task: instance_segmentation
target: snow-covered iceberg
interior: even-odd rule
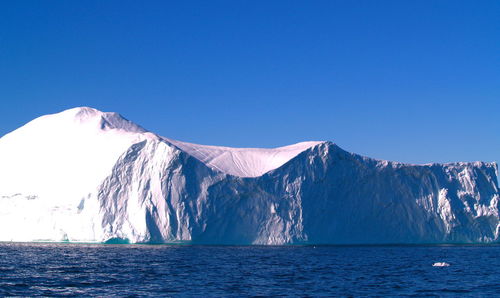
[[[344,244],[367,243],[473,243],[498,242],[500,234],[498,173],[497,164],[484,162],[414,165],[372,159],[347,152],[331,142],[306,142],[274,149],[234,148],[198,145],[168,139],[152,133],[114,113],[104,113],[91,108],[75,108],[56,114],[40,117],[0,139],[0,241],[31,241],[195,243],[208,244]]]

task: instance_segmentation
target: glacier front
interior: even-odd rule
[[[485,243],[498,242],[500,233],[498,171],[497,164],[484,162],[414,165],[372,159],[347,152],[331,142],[305,142],[273,149],[219,147],[193,144],[165,138],[148,131],[115,113],[106,113],[91,108],[81,107],[41,117],[0,138],[0,241],[44,241],[224,244],[364,244],[411,243]]]

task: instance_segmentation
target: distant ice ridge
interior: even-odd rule
[[[115,113],[105,113],[89,108],[75,108],[56,114],[40,117],[0,139],[0,237],[0,241],[14,241],[131,242],[223,244],[305,244],[412,243],[481,243],[498,242],[500,233],[498,173],[497,164],[484,162],[414,165],[372,159],[347,152],[331,142],[306,142],[273,149],[237,148],[197,145],[164,138],[146,130]]]

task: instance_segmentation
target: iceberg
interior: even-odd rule
[[[106,113],[84,106],[37,118],[0,139],[0,241],[51,241],[129,243],[250,244],[271,245],[300,244],[475,243],[498,242],[500,233],[498,173],[497,163],[482,162],[414,165],[374,159],[348,152],[331,142],[305,142],[273,149],[220,147],[193,144],[165,138],[149,131],[115,113]]]

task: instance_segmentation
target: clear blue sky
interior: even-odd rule
[[[118,112],[148,129],[171,138],[205,144],[245,147],[272,147],[307,140],[331,140],[347,150],[372,157],[415,163],[482,160],[500,161],[500,1],[346,1],[8,1],[0,1],[0,136],[36,117],[77,106],[90,106],[101,110]]]

